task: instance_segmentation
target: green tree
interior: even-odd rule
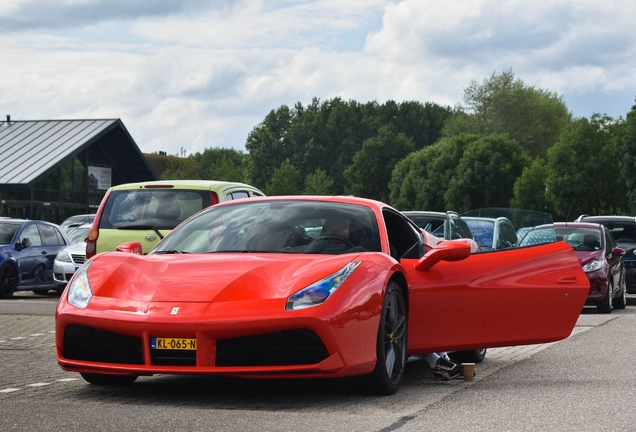
[[[445,197],[448,185],[456,174],[456,170],[467,145],[479,139],[476,135],[461,134],[456,136],[442,139],[435,144],[412,153],[398,163],[393,171],[390,183],[390,204],[401,210],[416,210],[443,211],[450,209],[447,205]]]
[[[244,178],[242,170],[240,165],[237,165],[235,161],[226,157],[222,157],[211,165],[209,165],[205,172],[209,179],[224,181],[243,182]]]
[[[514,195],[510,203],[510,207],[553,213],[554,209],[553,204],[547,195],[546,181],[549,171],[547,164],[543,159],[537,157],[530,166],[524,167],[522,174],[514,183]]]
[[[168,156],[167,164],[167,168],[161,175],[161,180],[175,180],[179,179],[182,180],[201,179],[201,175],[196,161],[192,158],[182,158],[174,156]]]
[[[388,203],[390,194],[389,187],[392,173],[396,164],[415,149],[412,140],[402,133],[397,133],[392,125],[387,125],[380,128],[376,137],[365,140],[360,151],[353,157],[353,164],[344,172],[349,184],[349,192],[354,195],[375,199]]]
[[[333,180],[328,176],[324,170],[317,168],[315,172],[307,176],[305,180],[305,186],[304,195],[331,195],[333,186]]]
[[[445,196],[447,207],[459,212],[482,207],[507,207],[513,195],[513,188],[515,181],[521,174],[524,167],[530,164],[530,160],[518,143],[505,135],[491,135],[472,142],[467,145],[447,189]]]
[[[247,156],[242,151],[230,148],[207,148],[201,153],[198,152],[191,156],[197,163],[201,171],[205,173],[208,178],[213,180],[232,181],[242,182],[245,181],[245,161]]]
[[[516,79],[511,68],[498,74],[494,73],[480,85],[474,80],[464,91],[464,101],[467,107],[460,107],[453,117],[446,122],[444,129],[444,136],[451,136],[463,132],[484,136],[505,133],[515,140],[533,157],[546,155],[548,150],[558,139],[570,122],[572,117],[561,96],[549,91],[525,85],[520,79]]]
[[[590,120],[583,118],[574,121],[571,127],[562,135],[560,140],[548,151],[548,164],[549,170],[546,182],[549,196],[554,203],[558,217],[571,220],[581,214],[610,214],[619,211],[616,203],[622,202],[624,180],[615,167],[615,139],[611,125],[612,119],[595,115]]]
[[[621,125],[617,139],[615,156],[620,168],[620,171],[625,181],[625,195],[630,214],[636,213],[636,106],[635,104],[627,115],[625,122]]]
[[[271,180],[266,187],[265,190],[266,195],[272,196],[281,195],[293,195],[300,194],[302,190],[301,187],[301,176],[299,170],[293,166],[289,159],[286,159],[280,166],[279,168],[275,169]]]

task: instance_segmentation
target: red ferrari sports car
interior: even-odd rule
[[[464,350],[555,341],[570,335],[588,294],[589,283],[570,246],[562,242],[523,248],[471,254],[469,244],[450,240],[431,245],[416,225],[396,210],[380,202],[352,197],[300,197],[255,198],[218,204],[190,217],[161,241],[148,255],[142,255],[138,241],[122,245],[117,252],[106,252],[93,257],[78,270],[62,295],[56,313],[56,341],[58,362],[64,370],[78,372],[92,384],[129,384],[142,374],[208,374],[268,378],[294,378],[362,376],[376,394],[396,393],[403,379],[407,357],[437,351]]]

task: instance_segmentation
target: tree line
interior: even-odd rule
[[[562,98],[556,93],[526,85],[509,69],[492,75],[481,82],[474,81],[464,90],[463,103],[453,107],[414,101],[384,103],[347,101],[338,98],[322,101],[315,99],[307,106],[298,103],[291,108],[285,105],[271,111],[250,133],[245,144],[246,152],[234,149],[210,148],[186,158],[171,158],[162,179],[204,178],[251,183],[269,195],[321,195],[350,194],[384,201],[401,210],[462,211],[483,207],[512,207],[551,212],[555,220],[571,220],[581,214],[636,214],[636,104],[624,119],[595,114],[590,118],[574,118]]]

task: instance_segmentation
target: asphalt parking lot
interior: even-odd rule
[[[634,377],[631,366],[636,348],[636,297],[630,296],[627,309],[600,316],[594,308],[584,308],[571,337],[558,343],[490,349],[484,363],[477,365],[475,381],[432,381],[427,365],[421,362],[409,362],[404,385],[396,395],[385,397],[370,396],[359,392],[346,381],[310,380],[247,380],[184,376],[141,377],[133,386],[121,388],[96,387],[85,383],[78,374],[63,372],[55,362],[54,311],[58,296],[18,293],[13,300],[0,301],[0,358],[4,369],[0,377],[0,429],[5,430],[196,430],[319,430],[340,431],[505,430],[631,430],[636,423],[636,416],[628,406],[636,392],[630,382]]]

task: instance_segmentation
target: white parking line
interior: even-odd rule
[[[8,388],[0,390],[0,393],[9,393],[14,392],[20,390],[19,388]]]
[[[45,334],[43,333],[38,333],[34,334],[29,335],[31,336],[41,336]]]
[[[14,338],[10,338],[10,340],[15,340],[26,339],[26,337],[12,337]]]
[[[72,381],[79,380],[79,378],[66,378],[62,379],[58,379],[55,381],[62,382],[68,382]]]
[[[38,382],[40,383],[27,384],[28,387],[38,387],[50,385],[52,383],[48,383]]]

